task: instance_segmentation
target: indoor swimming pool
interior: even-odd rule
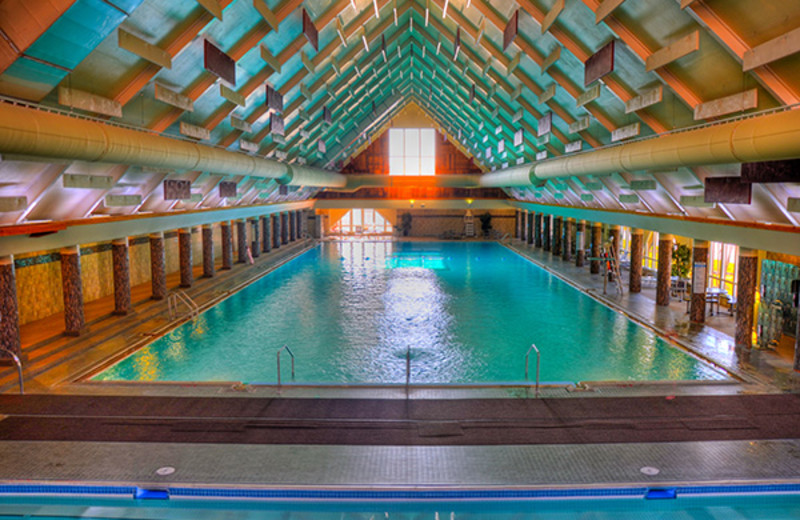
[[[513,383],[525,381],[525,357],[532,343],[541,351],[541,381],[546,382],[724,379],[728,376],[659,338],[656,334],[603,305],[505,247],[494,242],[436,242],[345,241],[322,243],[116,364],[94,376],[94,380],[183,381],[241,381],[247,383],[275,383],[277,379],[277,351],[286,344],[295,356],[295,382],[310,384],[403,384],[408,368],[411,384]],[[291,382],[289,352],[282,351],[282,382]],[[530,379],[534,378],[536,358],[531,354]]]

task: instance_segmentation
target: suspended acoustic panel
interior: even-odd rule
[[[615,58],[615,40],[612,40],[593,55],[585,61],[584,78],[584,87],[588,86],[595,81],[610,73],[614,70]]]
[[[740,177],[710,177],[705,179],[704,202],[709,203],[746,204],[751,204],[752,192],[752,184],[742,182]]]
[[[235,86],[236,80],[235,62],[232,58],[222,51],[209,41],[205,39],[204,44],[204,68],[208,71],[231,84]]]

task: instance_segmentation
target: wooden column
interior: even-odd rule
[[[694,240],[692,256],[692,278],[690,290],[690,321],[697,323],[703,323],[705,319],[707,275],[707,267],[709,247],[708,241],[702,240]]]
[[[167,289],[166,286],[166,268],[165,255],[164,236],[163,232],[149,234],[151,269],[151,298],[155,300],[160,300],[166,298]]]
[[[562,228],[563,220],[561,216],[555,217],[553,222],[552,239],[552,244],[551,253],[556,256],[560,256],[562,247]]]
[[[577,222],[576,237],[576,267],[583,267],[585,264],[585,230],[586,224],[584,220],[582,220]]]
[[[543,249],[546,251],[550,251],[551,247],[551,236],[550,229],[551,215],[543,215],[542,235],[543,245]]]
[[[127,238],[117,239],[112,241],[112,263],[114,294],[115,308],[112,314],[121,315],[127,315],[132,309],[131,301],[130,267],[129,264],[129,243]]]
[[[213,234],[213,226],[210,224],[206,224],[202,226],[202,243],[203,265],[203,277],[215,277],[215,266]]]
[[[757,269],[758,259],[756,250],[740,248],[739,252],[737,286],[737,310],[735,316],[735,346],[747,349],[752,348],[752,336],[754,325],[754,309],[757,286]]]
[[[570,261],[572,257],[572,240],[574,223],[574,219],[570,218],[564,219],[564,229],[562,249],[562,259],[566,261]]]
[[[528,245],[533,244],[533,223],[535,216],[534,212],[530,211],[526,214],[525,224],[525,228],[526,232],[525,240]]]
[[[261,250],[260,240],[259,225],[259,219],[256,217],[250,219],[251,228],[252,232],[251,253],[254,258],[259,257]]]
[[[272,248],[272,241],[271,230],[272,224],[270,215],[261,215],[262,231],[262,251],[266,253],[270,252]]]
[[[237,263],[247,263],[248,259],[247,254],[247,250],[248,246],[247,242],[246,223],[242,218],[236,221],[237,239]]]
[[[593,222],[591,226],[590,271],[591,274],[596,274],[600,273],[600,265],[601,263],[599,259],[602,246],[602,223],[598,222]]]
[[[630,256],[629,289],[629,293],[637,293],[641,292],[642,273],[643,263],[643,229],[631,228],[631,252]]]
[[[228,270],[232,268],[233,264],[233,242],[231,222],[229,221],[220,222],[222,251],[222,265],[221,269]]]
[[[534,217],[534,246],[537,248],[541,248],[543,244],[542,237],[542,220],[543,216],[542,213],[537,212]]]
[[[282,234],[281,223],[282,219],[281,214],[271,214],[273,225],[273,246],[276,250],[280,247],[282,240]]]
[[[69,336],[78,336],[86,330],[85,322],[80,263],[80,255],[79,246],[65,247],[61,251],[62,290],[63,294],[65,327],[65,334]]]
[[[182,228],[178,229],[179,247],[180,287],[187,288],[192,286],[193,280],[192,240],[192,232],[191,228]]]
[[[21,357],[21,347],[19,323],[19,312],[16,285],[15,268],[13,256],[0,256],[0,345],[6,348]],[[6,356],[0,352],[0,358]]]
[[[658,262],[656,286],[656,304],[659,306],[668,306],[670,302],[670,294],[671,272],[672,260],[673,238],[672,234],[663,234],[659,235],[658,252]]]

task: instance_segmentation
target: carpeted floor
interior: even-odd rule
[[[26,395],[0,395],[0,440],[43,440],[265,444],[418,445],[574,444],[727,440],[788,439],[800,437],[800,395],[772,395],[546,399],[412,400],[205,398],[192,398]]]

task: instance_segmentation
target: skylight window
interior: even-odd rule
[[[406,128],[404,129],[389,129],[389,139],[390,175],[435,175],[435,130],[430,128]]]

